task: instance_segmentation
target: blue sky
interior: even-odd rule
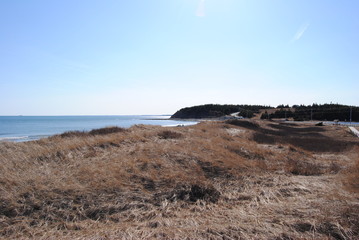
[[[359,1],[313,0],[91,0],[65,0],[59,1],[37,0],[5,0],[0,2],[0,115],[64,115],[171,114],[180,108],[204,103],[253,104],[263,104],[275,106],[281,104],[341,103],[351,105],[359,105]]]

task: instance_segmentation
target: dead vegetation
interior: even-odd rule
[[[359,158],[358,154],[359,150],[359,146],[355,148],[356,155],[353,156],[356,161],[354,161],[353,165],[348,168],[346,173],[344,177],[345,178],[344,181],[346,185],[348,190],[358,193],[359,193]]]
[[[283,124],[270,124],[266,125],[270,128],[261,128],[255,132],[253,138],[257,143],[279,144],[291,144],[295,146],[299,147],[305,150],[315,152],[342,152],[354,147],[357,143],[351,140],[337,139],[333,136],[328,136],[322,133],[327,132],[323,127],[313,126],[296,127],[295,125],[282,123]]]
[[[109,127],[97,129],[92,130],[88,132],[84,131],[72,131],[61,133],[63,134],[56,135],[50,138],[59,137],[63,138],[78,137],[93,136],[100,135],[104,135],[122,132],[126,131],[126,129],[114,126],[115,127]]]
[[[166,130],[165,130],[160,132],[159,131],[158,135],[160,138],[165,139],[177,139],[182,137],[183,135],[180,133],[174,131]]]
[[[129,129],[113,128],[102,129],[89,132],[71,132],[33,142],[0,144],[0,239],[220,239],[359,239],[359,215],[358,180],[359,166],[358,147],[359,141],[342,128],[333,126],[320,127],[269,122],[252,122],[237,120],[225,122],[208,122],[189,127],[164,129],[160,127],[139,125]]]

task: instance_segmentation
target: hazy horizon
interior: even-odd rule
[[[145,116],[152,117],[150,116],[157,117],[166,116],[170,116],[174,115],[177,111],[181,110],[182,108],[179,108],[172,113],[152,114],[101,114],[70,114],[72,115],[67,114],[39,115],[25,115],[21,114],[15,115],[0,115],[0,117],[87,117],[106,116],[110,117],[115,116]],[[287,106],[285,105],[287,104],[280,104],[275,106],[269,105],[262,105],[264,106],[276,108],[281,105]],[[305,104],[294,104],[288,106],[291,108],[295,105],[299,106]],[[332,103],[322,103],[325,104],[332,104],[337,105],[335,104],[343,105],[339,103],[334,103],[330,102]],[[194,107],[199,105],[194,105],[192,106],[187,106],[183,107],[183,108]],[[349,105],[347,106],[355,107],[359,107],[359,106],[353,105]],[[306,106],[314,105],[319,103],[314,103],[313,104],[309,104]],[[237,105],[237,104],[233,104],[233,105]],[[211,103],[208,104],[211,105]],[[238,105],[242,105],[240,104],[238,104]],[[207,104],[202,104],[205,105]],[[227,104],[222,104],[225,105]],[[318,104],[321,105],[323,104]]]
[[[149,115],[173,114],[181,108],[204,104],[255,104],[276,106],[280,104],[312,104],[335,103],[358,106],[359,72],[359,1],[290,1],[280,0],[276,1],[258,0],[251,1],[235,0],[186,0],[120,1],[116,0],[100,1],[92,0],[51,2],[43,0],[4,1],[0,10],[1,37],[0,42],[0,102],[0,116],[19,116]]]

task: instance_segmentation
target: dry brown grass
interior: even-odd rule
[[[348,190],[358,193],[359,193],[359,147],[356,147],[354,152],[352,156],[355,160],[353,165],[349,167],[345,175],[344,176],[344,181],[346,185]]]
[[[261,121],[255,122],[208,122],[189,127],[167,128],[139,125],[126,130],[120,129],[102,130],[92,133],[68,133],[33,142],[0,144],[0,239],[203,239],[354,239],[359,237],[358,224],[359,212],[350,210],[358,207],[358,195],[341,186],[340,178],[352,183],[350,189],[357,189],[359,163],[352,168],[354,161],[358,160],[358,141],[343,129],[334,127],[315,128],[311,126],[289,125]],[[309,147],[303,143],[306,137],[317,143],[324,139],[337,145],[331,149],[319,144]]]
[[[180,133],[173,131],[167,130],[163,130],[158,133],[158,136],[163,139],[177,139],[182,137],[183,135]]]
[[[61,137],[62,138],[81,137],[92,136],[101,135],[105,135],[122,132],[126,131],[126,129],[114,126],[115,127],[108,127],[97,129],[92,130],[88,132],[84,131],[73,131],[65,132],[61,134],[50,137],[51,138]]]

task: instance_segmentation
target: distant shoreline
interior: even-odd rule
[[[186,120],[174,120],[169,118],[169,115],[130,115],[120,116],[115,115],[111,116],[4,116],[0,117],[0,142],[21,142],[32,141],[48,137],[70,131],[86,131],[113,126],[128,128],[134,125],[142,124],[149,125],[169,126],[186,125],[191,124],[191,122]],[[196,120],[193,124],[198,123]]]

